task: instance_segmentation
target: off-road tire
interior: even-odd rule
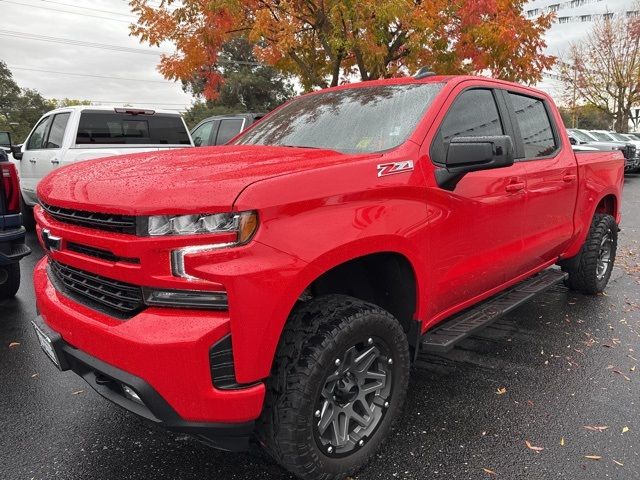
[[[12,264],[0,266],[0,300],[8,299],[15,296],[19,288],[20,282],[20,267],[18,263],[14,263]]]
[[[342,479],[360,469],[377,451],[400,413],[406,396],[410,367],[410,357],[407,338],[398,321],[388,312],[375,305],[344,295],[325,295],[305,303],[292,314],[282,335],[269,379],[263,412],[258,422],[256,435],[259,442],[280,465],[301,478],[311,480],[325,480]],[[392,393],[387,410],[365,445],[344,456],[335,459],[319,448],[314,432],[314,406],[329,374],[335,370],[335,360],[351,343],[372,336],[384,340],[393,361],[391,376]]]
[[[595,214],[586,239],[578,256],[562,264],[562,269],[570,274],[566,283],[570,289],[581,293],[594,295],[603,292],[610,278],[613,269],[616,253],[617,245],[618,227],[613,216],[606,214]],[[606,235],[610,235],[611,241],[611,247],[610,260],[606,272],[602,277],[598,278],[597,271],[602,242]]]

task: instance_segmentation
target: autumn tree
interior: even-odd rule
[[[575,110],[581,102],[595,107],[614,120],[615,131],[627,132],[631,111],[631,107],[640,103],[640,17],[616,15],[611,14],[597,21],[586,39],[578,43],[570,44],[566,57],[560,64],[561,77],[565,85],[565,102]]]
[[[523,16],[524,0],[432,0],[428,1],[394,0],[251,0],[247,1],[225,0],[206,2],[199,0],[161,0],[159,5],[148,0],[131,0],[130,4],[139,21],[131,27],[131,33],[151,45],[158,46],[163,42],[173,42],[177,52],[162,57],[159,68],[164,77],[177,80],[191,79],[195,71],[202,73],[206,98],[214,98],[218,95],[221,76],[219,71],[208,67],[217,65],[222,44],[240,33],[256,43],[255,54],[263,62],[298,77],[305,89],[332,86],[356,77],[366,80],[409,74],[425,65],[439,73],[450,74],[487,72],[495,77],[529,83],[539,80],[543,70],[551,66],[555,59],[542,53],[545,45],[543,37],[551,22],[551,13],[530,20]]]

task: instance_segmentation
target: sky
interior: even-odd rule
[[[171,52],[171,45],[164,45],[159,49],[141,45],[137,39],[129,36],[128,25],[136,19],[131,13],[126,0],[94,0],[90,2],[77,0],[0,0],[0,59],[7,63],[19,85],[24,88],[34,88],[47,98],[63,98],[86,99],[106,105],[127,103],[135,106],[185,110],[192,102],[191,95],[183,93],[180,83],[167,81],[156,71],[160,51]],[[116,46],[134,50],[118,51],[57,42],[44,37]],[[94,75],[98,77],[88,77],[79,75]]]
[[[136,19],[130,12],[127,0],[94,0],[90,2],[77,0],[0,0],[0,59],[7,63],[20,87],[37,89],[47,98],[70,98],[90,100],[97,104],[112,105],[127,103],[134,106],[184,110],[193,102],[192,96],[182,91],[180,83],[165,80],[157,71],[160,51],[171,52],[172,45],[162,45],[159,49],[140,44],[137,39],[129,36],[128,24]],[[527,3],[525,11],[560,3],[557,17],[571,17],[568,23],[554,24],[547,34],[547,53],[562,57],[570,41],[580,41],[594,24],[580,21],[583,15],[611,12],[623,12],[633,8],[634,0],[534,0]],[[560,83],[548,77],[537,86],[555,96],[559,93]],[[88,47],[87,42],[99,48]],[[119,51],[108,49],[115,46]]]

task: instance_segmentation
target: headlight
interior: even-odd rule
[[[158,215],[145,218],[146,224],[141,227],[142,233],[151,236],[183,235],[229,233],[237,233],[237,241],[233,244],[242,244],[247,242],[253,235],[257,227],[257,213],[253,211],[236,213],[203,214],[189,215]]]

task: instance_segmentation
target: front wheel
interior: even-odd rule
[[[573,290],[587,294],[595,294],[603,292],[610,278],[613,268],[617,249],[618,227],[613,216],[606,214],[595,214],[588,235],[578,256],[562,264],[562,269],[570,274],[566,284]]]
[[[264,411],[258,426],[258,439],[272,456],[285,468],[303,479],[341,479],[362,467],[380,446],[401,411],[408,385],[410,358],[406,335],[396,319],[386,311],[374,305],[343,295],[329,295],[309,301],[292,315],[282,337],[267,388]]]

